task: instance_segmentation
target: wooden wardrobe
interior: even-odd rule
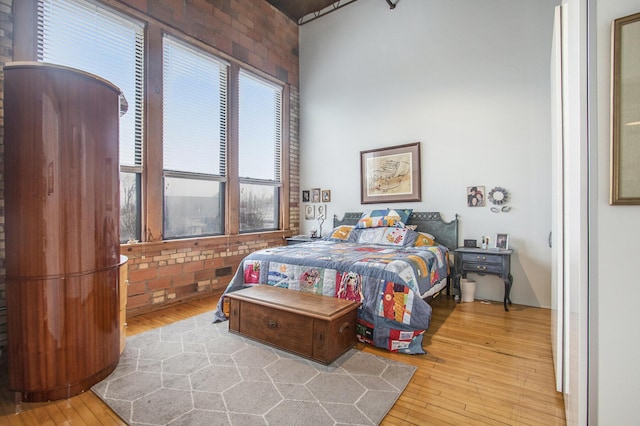
[[[119,224],[119,108],[120,90],[109,82],[88,73],[65,67],[34,62],[8,63],[4,69],[4,96],[5,124],[4,154],[6,258],[6,286],[9,389],[16,392],[16,398],[25,401],[46,401],[69,397],[88,389],[108,375],[117,365],[120,352],[119,265],[120,261]]]

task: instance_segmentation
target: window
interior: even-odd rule
[[[280,156],[282,133],[281,129],[282,99],[282,88],[259,78],[241,69],[238,80],[239,88],[239,137],[240,231],[244,232],[279,229],[279,190],[281,185],[280,166],[281,160]]]
[[[38,60],[76,68],[99,76],[111,82],[120,88],[128,103],[128,112],[120,118],[120,130],[121,226],[120,237],[123,242],[133,239],[140,239],[141,220],[140,200],[142,161],[143,113],[143,100],[144,28],[143,24],[109,9],[86,1],[74,0],[38,0]]]
[[[121,241],[144,240],[161,234],[164,239],[185,238],[275,230],[280,228],[283,202],[281,157],[284,86],[245,69],[233,59],[221,59],[206,48],[150,18],[133,18],[127,14],[128,7],[112,1],[78,0],[36,0],[38,20],[37,52],[39,60],[77,68],[108,80],[121,89],[128,103],[128,111],[120,120],[120,163]],[[156,87],[156,76],[144,76],[147,24],[150,31],[167,31],[162,40],[162,58],[152,57],[148,66],[162,67],[162,105],[157,105],[159,97],[145,98],[145,81]],[[153,112],[162,110],[162,120],[145,121],[144,112],[148,107]],[[163,136],[149,141],[148,148],[142,145],[146,133]],[[145,159],[142,154],[148,149],[154,158]],[[156,163],[155,154],[161,150],[162,158]],[[233,111],[233,121],[228,121],[228,111]],[[154,126],[145,132],[144,125]],[[233,211],[233,218],[224,216]],[[144,224],[146,236],[141,233]]]
[[[204,52],[166,35],[163,40],[163,161],[164,187],[164,209],[163,232],[164,238],[179,238],[222,234],[224,230],[224,215],[226,152],[226,118],[227,64]]]

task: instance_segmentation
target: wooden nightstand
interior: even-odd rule
[[[463,248],[459,248],[454,251],[455,259],[455,265],[454,284],[455,288],[460,289],[460,278],[466,278],[468,272],[476,273],[480,275],[496,275],[501,277],[504,282],[505,287],[504,302],[504,310],[508,311],[508,305],[512,303],[510,299],[510,292],[513,282],[513,278],[510,272],[510,260],[513,250],[493,249]]]

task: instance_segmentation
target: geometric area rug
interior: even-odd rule
[[[352,349],[329,365],[324,365],[228,332],[228,322],[212,323],[213,313],[209,312],[129,337],[118,365],[111,375],[93,387],[93,391],[129,425],[336,425],[378,425],[403,391],[415,372],[416,367]]]

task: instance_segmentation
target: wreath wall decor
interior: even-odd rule
[[[492,204],[497,205],[501,205],[507,202],[508,198],[508,193],[505,188],[499,187],[495,187],[491,189],[488,195],[488,199]]]

